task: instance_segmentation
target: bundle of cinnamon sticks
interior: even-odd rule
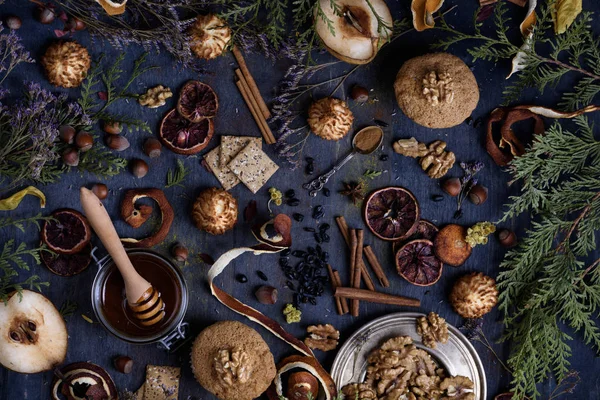
[[[249,70],[241,52],[235,45],[232,50],[234,56],[239,66],[235,71],[237,78],[236,84],[240,92],[251,112],[259,128],[264,139],[267,144],[274,144],[276,140],[267,122],[271,115],[269,110]]]

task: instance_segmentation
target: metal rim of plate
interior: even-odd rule
[[[428,352],[437,363],[442,366],[452,375],[461,375],[469,377],[474,383],[474,391],[477,400],[486,400],[487,394],[487,388],[485,372],[481,360],[472,344],[457,328],[448,323],[449,339],[446,344],[438,343],[437,349],[432,349],[425,346],[416,330],[416,319],[426,315],[419,313],[400,312],[378,318],[363,326],[350,336],[340,349],[334,360],[331,370],[331,375],[338,388],[352,382],[362,382],[366,373],[367,357],[370,352],[381,345],[384,340],[398,336],[411,336],[415,346]]]

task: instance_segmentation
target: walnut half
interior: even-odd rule
[[[145,106],[149,108],[157,108],[166,104],[166,99],[172,97],[173,95],[169,87],[164,87],[163,85],[159,85],[154,87],[147,90],[146,93],[139,96],[138,101],[140,105]]]
[[[393,146],[395,152],[408,157],[416,158],[420,158],[419,162],[422,169],[427,173],[430,178],[437,179],[441,178],[451,169],[455,162],[456,158],[454,153],[446,150],[446,142],[438,140],[431,143],[427,146],[423,143],[419,142],[413,137],[409,139],[401,139],[395,142]]]
[[[440,102],[450,103],[454,100],[453,80],[447,72],[436,73],[435,71],[430,71],[423,80],[423,93],[429,103],[433,106],[438,106]]]
[[[421,335],[423,343],[428,347],[435,349],[437,346],[437,342],[443,343],[447,343],[449,337],[448,332],[448,327],[445,319],[440,317],[437,313],[430,312],[427,317],[421,317],[417,319],[417,331],[419,335]]]
[[[339,332],[330,324],[323,325],[309,326],[307,329],[308,337],[304,341],[307,346],[312,349],[317,349],[323,351],[329,351],[334,349],[337,347],[339,336]]]
[[[214,359],[213,367],[217,373],[218,378],[228,385],[231,386],[237,383],[243,383],[247,382],[250,376],[250,372],[248,364],[248,357],[247,353],[236,348],[232,349],[222,349],[218,351],[217,355]]]

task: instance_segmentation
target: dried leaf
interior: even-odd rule
[[[444,2],[443,0],[412,0],[411,9],[413,17],[413,25],[416,31],[421,31],[435,27],[434,26],[434,13],[438,11],[442,6]]]
[[[105,101],[109,98],[108,97],[107,93],[103,91],[98,91],[97,94],[99,99]]]
[[[555,4],[555,12],[553,12],[554,28],[556,34],[561,34],[565,32],[574,21],[577,17],[582,11],[582,0],[557,0]]]
[[[257,213],[257,203],[255,200],[251,200],[245,208],[244,211],[244,221],[247,222],[251,222],[255,217]]]
[[[22,200],[26,195],[34,195],[40,199],[40,207],[45,209],[46,202],[46,198],[43,192],[33,186],[29,186],[7,198],[0,200],[0,210],[3,211],[13,210],[18,207]]]
[[[489,4],[482,6],[479,10],[477,15],[476,22],[482,22],[488,19],[493,13],[495,8],[495,4]]]
[[[528,9],[526,16],[520,26],[520,30],[523,36],[527,36],[537,22],[537,18],[535,13],[535,9],[537,5],[537,0],[529,0],[529,4]]]
[[[533,30],[531,30],[525,39],[523,44],[520,49],[523,50],[518,52],[515,56],[512,61],[512,68],[510,74],[505,78],[508,79],[514,74],[524,69],[528,63],[526,61],[527,53],[525,53],[531,49],[531,45],[533,38]]]
[[[57,29],[56,30],[55,28],[54,33],[57,38],[60,38],[68,34],[70,32],[68,31]]]

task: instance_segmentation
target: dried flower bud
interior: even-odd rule
[[[62,160],[65,165],[72,167],[78,166],[79,162],[79,154],[77,150],[73,148],[69,148],[64,151],[62,155]]]
[[[278,294],[278,290],[274,287],[265,285],[260,287],[255,293],[257,299],[261,304],[265,304],[269,305],[277,303]]]

